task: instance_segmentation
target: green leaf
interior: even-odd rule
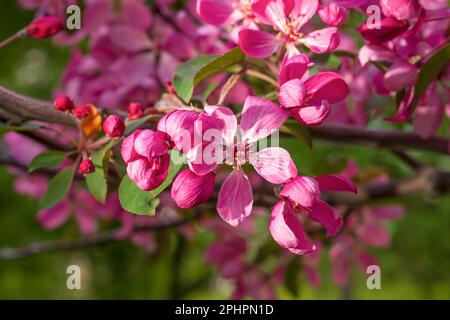
[[[110,154],[111,148],[115,145],[117,141],[111,139],[108,143],[95,153],[94,153],[92,157],[92,161],[95,166],[95,171],[85,176],[85,181],[88,189],[95,199],[102,203],[105,203],[107,195],[108,187],[107,183],[108,167],[108,162]]]
[[[280,131],[284,133],[288,134],[298,139],[310,148],[314,147],[313,146],[312,138],[310,132],[307,127],[303,126],[296,122],[294,122],[286,121],[284,125],[280,127]]]
[[[159,200],[153,197],[152,192],[148,191],[144,191],[138,188],[136,184],[130,180],[130,179],[126,174],[123,178],[119,187],[119,198],[122,208],[132,213],[142,215],[154,215],[156,207],[159,205]]]
[[[138,188],[134,182],[132,182],[128,176],[124,176],[119,187],[119,198],[122,208],[132,213],[140,215],[155,215],[155,210],[159,204],[157,196],[169,186],[178,172],[184,165],[183,161],[177,161],[181,155],[178,152],[172,151],[171,156],[171,166],[167,177],[163,184],[155,190],[149,191],[144,191]]]
[[[413,102],[412,103],[412,107],[415,108],[420,99],[425,92],[430,83],[437,78],[447,65],[450,59],[450,44],[441,49],[432,56],[423,66],[419,73],[417,82],[415,86]]]
[[[68,191],[72,183],[75,172],[75,166],[71,166],[62,170],[52,178],[48,185],[47,191],[44,196],[39,205],[39,211],[53,207],[55,205],[62,200]]]
[[[244,60],[245,56],[238,46],[221,56],[213,55],[201,55],[178,66],[175,70],[175,77],[173,83],[174,87],[178,94],[184,101],[188,103],[192,96],[195,86],[203,80],[218,74],[232,66],[242,62]]]
[[[297,259],[292,259],[291,261],[286,268],[285,277],[285,285],[289,292],[295,297],[297,297],[299,292],[299,283],[300,267]]]
[[[37,155],[31,162],[28,167],[30,172],[34,171],[38,169],[52,167],[56,166],[64,161],[65,157],[66,157],[66,153],[58,151],[48,151],[50,152],[45,152]]]

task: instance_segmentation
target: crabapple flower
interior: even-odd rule
[[[133,120],[139,119],[143,117],[144,113],[144,106],[140,103],[130,103],[128,109],[128,119]]]
[[[310,241],[303,227],[298,214],[305,216],[311,220],[319,223],[327,230],[327,236],[335,236],[340,230],[343,223],[342,217],[338,216],[332,207],[320,199],[321,192],[334,191],[356,192],[356,188],[350,180],[342,176],[332,175],[322,175],[315,179],[303,176],[297,176],[289,180],[279,194],[283,198],[275,206],[272,211],[269,226],[270,233],[276,242],[282,247],[297,255],[302,255],[316,250],[316,246]]]
[[[408,29],[409,25],[408,21],[404,20],[398,20],[392,17],[385,17],[380,22],[380,28],[374,28],[370,27],[366,22],[360,27],[359,31],[364,39],[371,43],[376,44],[381,44],[396,38],[403,33]]]
[[[338,4],[333,2],[322,6],[318,11],[318,14],[321,20],[328,25],[333,26],[338,26],[342,24],[347,20],[349,15],[347,9],[343,7]]]
[[[168,153],[169,149],[169,145],[165,134],[159,131],[145,130],[136,130],[131,135],[124,139],[121,150],[122,157],[127,166],[127,173],[130,179],[137,184],[139,188],[146,191],[155,189],[161,185],[166,179],[170,162],[170,157]]]
[[[420,6],[417,0],[380,0],[380,4],[382,11],[384,15],[389,17],[393,17],[398,20],[405,20],[414,18],[420,10]]]
[[[75,108],[74,102],[68,97],[64,95],[61,95],[55,100],[54,105],[55,109],[59,110],[60,111],[69,111]]]
[[[302,44],[306,46],[315,53],[323,53],[333,51],[339,44],[339,35],[336,27],[329,27],[311,32],[305,35],[302,30],[304,25],[312,18],[318,9],[319,0],[257,0],[252,3],[251,7],[257,18],[265,24],[272,26],[277,36],[258,30],[245,29],[239,32],[239,46],[247,55],[259,58],[264,58],[273,54],[280,45],[286,45],[288,57],[299,53],[297,45]]]
[[[95,167],[91,159],[86,159],[82,161],[79,166],[79,172],[85,175],[88,174],[89,174],[95,171]]]
[[[205,175],[201,176],[194,173],[189,169],[185,169],[177,175],[172,185],[171,196],[180,208],[191,208],[195,207],[209,199],[214,191],[215,181],[215,177],[214,173],[209,173]]]
[[[42,39],[54,36],[62,30],[64,25],[62,20],[56,17],[48,16],[49,17],[44,17],[34,21],[26,27],[26,34],[30,37],[35,38]]]
[[[73,113],[76,118],[81,119],[88,117],[91,112],[91,105],[89,104],[86,104],[77,106],[73,109]]]
[[[324,121],[331,111],[330,105],[341,101],[349,94],[349,89],[342,76],[334,72],[328,71],[318,73],[309,78],[308,77],[307,71],[312,62],[306,55],[296,55],[286,60],[282,65],[279,77],[279,100],[282,106],[300,123],[307,125],[319,125]]]
[[[105,120],[102,127],[104,132],[108,137],[115,138],[122,136],[125,130],[125,125],[123,121],[119,116],[115,115],[109,115]]]

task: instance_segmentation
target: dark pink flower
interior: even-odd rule
[[[273,54],[280,45],[285,44],[287,48],[287,55],[292,56],[299,53],[297,45],[302,44],[306,46],[315,53],[323,53],[332,51],[339,45],[339,36],[337,28],[330,27],[314,31],[306,35],[302,31],[303,27],[314,15],[318,8],[319,0],[257,0],[252,3],[252,9],[260,21],[273,27],[278,35],[274,36],[266,32],[257,30],[245,29],[239,32],[239,44],[242,50],[248,55],[260,58],[264,58]]]
[[[64,25],[62,20],[56,17],[48,16],[49,17],[44,17],[34,21],[26,27],[26,34],[31,37],[41,39],[51,37],[57,34],[63,29]]]
[[[398,20],[392,17],[386,17],[381,20],[379,28],[374,28],[370,26],[366,23],[360,27],[359,31],[364,39],[371,43],[376,44],[381,44],[391,40],[397,37],[406,31],[409,27],[409,23],[405,20]]]
[[[103,123],[102,127],[105,134],[110,137],[115,138],[122,136],[125,130],[125,125],[123,121],[119,116],[115,115],[109,115],[105,120]]]
[[[324,5],[318,10],[318,14],[322,21],[327,24],[331,26],[338,26],[342,24],[347,20],[349,15],[347,10],[345,7],[339,6],[339,4],[333,2],[328,4]]]
[[[127,172],[130,179],[137,184],[138,187],[143,190],[153,190],[160,186],[166,179],[170,162],[170,157],[168,153],[169,148],[165,133],[148,130],[136,130],[131,135],[124,139],[121,151],[123,160],[127,165]]]
[[[179,207],[184,208],[193,208],[206,201],[210,198],[214,191],[215,181],[215,173],[210,173],[200,176],[194,173],[189,169],[185,169],[177,175],[173,182],[171,193],[172,197]]]
[[[283,63],[280,71],[279,80],[280,87],[279,92],[279,100],[282,106],[287,109],[294,118],[302,124],[311,125],[317,125],[322,123],[331,111],[330,104],[339,102],[345,98],[349,93],[349,89],[345,81],[339,74],[329,71],[321,72],[309,78],[307,71],[312,62],[304,55],[297,55],[288,59]]]

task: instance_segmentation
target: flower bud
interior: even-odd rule
[[[115,138],[121,137],[125,130],[125,125],[121,118],[119,116],[115,115],[109,115],[105,120],[102,127],[104,132],[108,137]]]
[[[83,175],[89,174],[95,171],[95,167],[93,162],[89,159],[86,159],[82,161],[79,166],[79,172],[85,174]]]
[[[361,26],[359,30],[363,38],[370,42],[374,44],[381,44],[385,42],[389,41],[395,38],[407,30],[409,26],[408,22],[404,20],[398,20],[392,17],[388,17],[381,20],[379,28],[377,28],[370,26],[366,23]]]
[[[202,176],[197,175],[189,169],[185,169],[176,177],[173,183],[171,193],[172,197],[179,207],[184,208],[193,208],[206,201],[210,198],[214,191],[215,183],[215,176],[213,172]]]
[[[52,37],[63,29],[64,25],[62,20],[56,17],[48,16],[34,21],[26,27],[26,33],[29,37],[41,39]]]
[[[318,14],[322,21],[327,24],[331,26],[336,26],[340,25],[346,21],[348,17],[348,12],[346,8],[342,7],[335,3],[330,3],[326,5],[325,5],[320,9],[318,10]]]
[[[138,103],[130,103],[129,107],[128,108],[128,118],[131,120],[135,120],[143,117],[144,113],[144,108],[142,104]]]
[[[68,97],[64,95],[61,95],[55,100],[54,105],[55,109],[59,110],[60,111],[69,111],[73,109],[74,109],[75,106],[72,100]]]
[[[73,113],[77,119],[83,119],[87,117],[91,112],[91,105],[87,104],[83,104],[85,105],[80,105],[74,108],[73,111]]]

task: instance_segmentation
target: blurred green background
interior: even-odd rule
[[[232,284],[225,280],[217,280],[217,269],[204,263],[203,254],[214,235],[200,228],[198,237],[191,241],[182,240],[173,229],[157,234],[161,244],[156,254],[148,256],[143,249],[126,242],[79,251],[48,253],[15,261],[0,261],[0,299],[32,298],[53,299],[87,299],[91,298],[110,299],[227,298],[232,291]],[[371,251],[382,261],[382,290],[367,290],[365,275],[358,271],[354,272],[352,297],[358,299],[450,299],[450,195],[438,198],[410,197],[406,199],[393,199],[384,203],[403,203],[406,207],[407,217],[390,225],[393,241],[389,248]],[[69,58],[69,50],[54,46],[50,41],[24,39],[0,50],[0,84],[7,87],[35,97],[49,99]],[[72,221],[58,230],[49,232],[43,231],[36,220],[37,203],[28,197],[14,194],[12,186],[14,178],[0,165],[0,247],[22,246],[34,241],[45,241],[55,239],[72,239],[77,237],[77,227]],[[305,174],[312,174],[338,172],[348,156],[355,158],[362,169],[373,167],[382,168],[395,177],[411,174],[408,168],[387,151],[318,143],[312,151],[294,140],[286,140],[282,143],[289,147],[300,170]],[[340,299],[343,295],[342,290],[331,281],[329,261],[325,251],[321,264],[322,283],[318,289],[312,289],[302,275],[299,280],[299,294],[296,298],[283,286],[278,291],[279,297],[285,299]],[[0,13],[0,39],[4,39],[32,20],[33,14],[19,9],[14,0],[2,1]],[[66,285],[66,267],[72,263],[82,266],[82,290],[67,290]],[[413,154],[423,161],[450,170],[450,162],[448,158],[417,152]],[[270,238],[267,228],[260,232]]]

